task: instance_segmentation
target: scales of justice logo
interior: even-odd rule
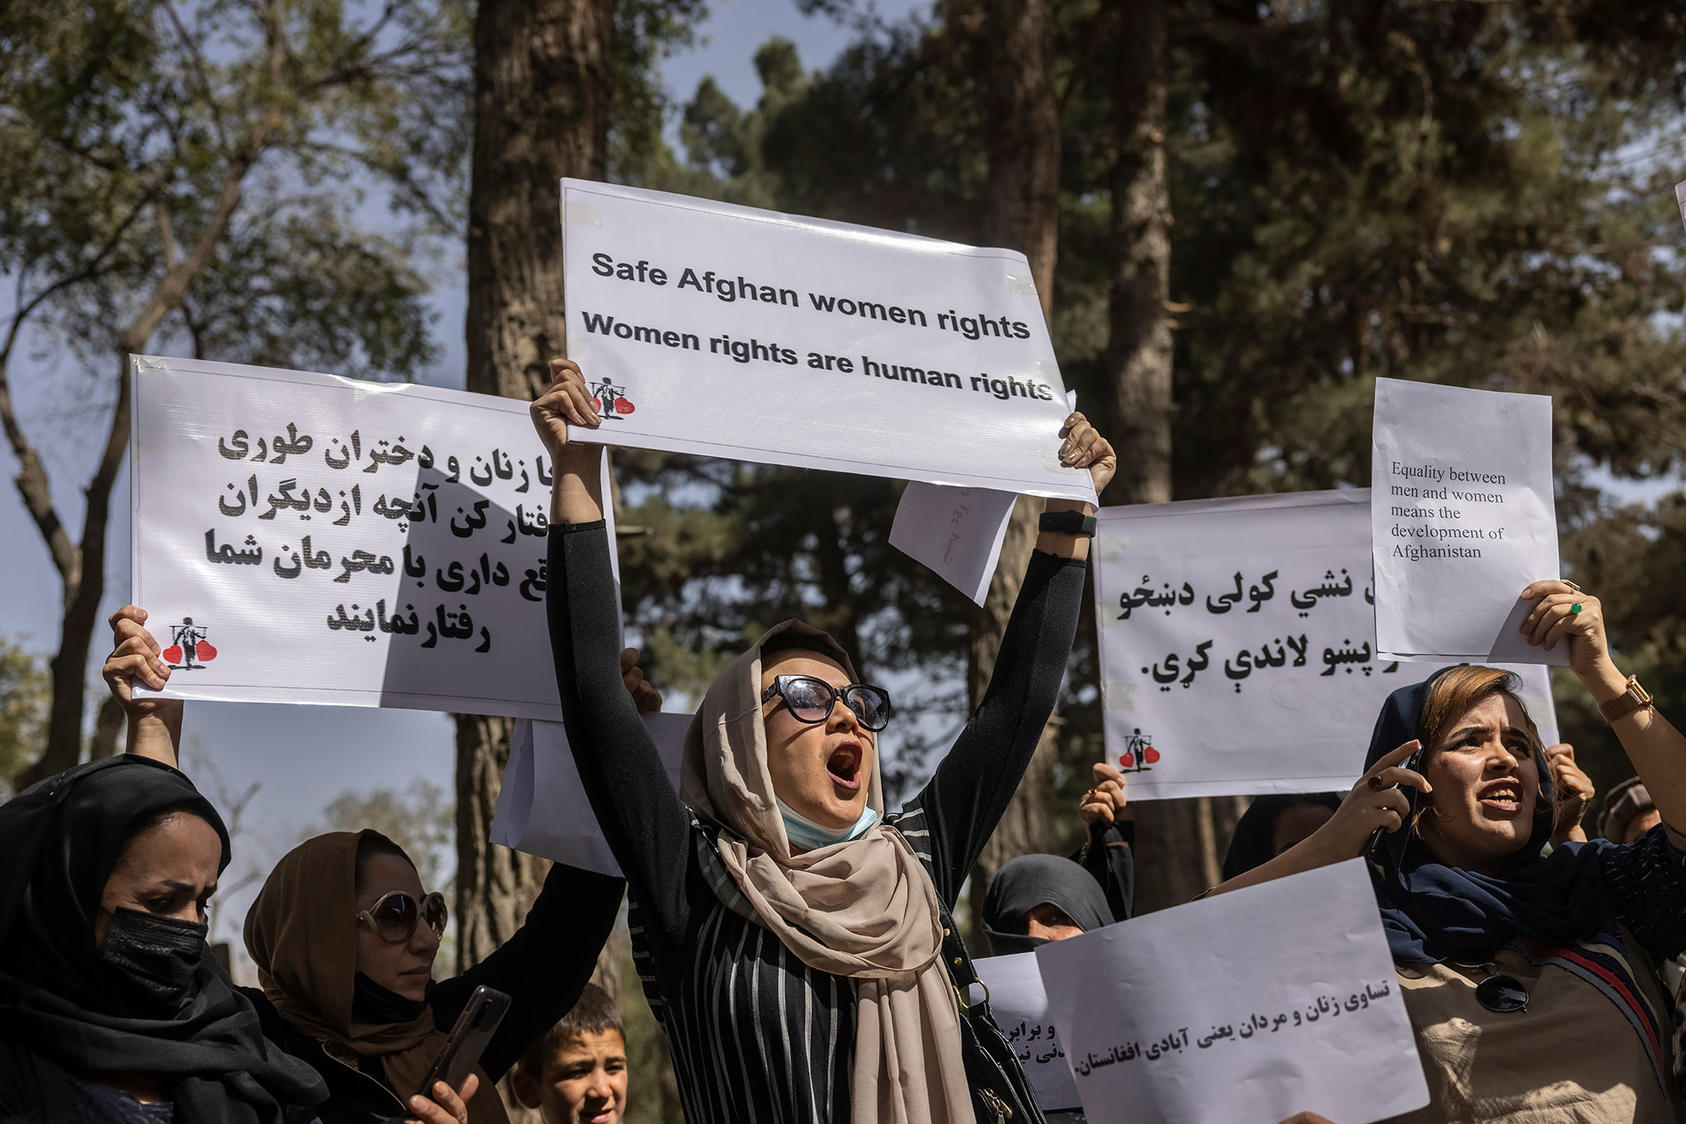
[[[201,668],[216,658],[218,650],[208,642],[208,630],[204,625],[196,624],[192,617],[184,617],[180,624],[170,625],[171,644],[163,649],[161,656],[172,670],[192,670]]]
[[[1119,756],[1119,765],[1125,772],[1136,772],[1147,771],[1160,760],[1161,754],[1151,743],[1151,736],[1142,733],[1137,727],[1125,740],[1125,751]]]
[[[593,408],[604,420],[619,420],[626,415],[632,414],[635,409],[633,402],[626,396],[625,387],[614,384],[610,379],[606,378],[591,386]]]

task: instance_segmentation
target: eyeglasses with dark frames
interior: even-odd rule
[[[405,891],[395,890],[382,896],[371,907],[356,914],[356,920],[369,925],[382,940],[394,944],[407,942],[413,937],[418,923],[424,921],[437,937],[442,937],[448,921],[448,909],[442,894],[437,892],[428,893],[419,902]]]
[[[793,717],[806,724],[818,724],[828,719],[839,697],[865,729],[876,732],[884,729],[892,715],[891,699],[884,689],[873,685],[854,683],[838,688],[818,677],[802,675],[778,675],[761,696],[761,702],[766,703],[777,697],[782,699]]]

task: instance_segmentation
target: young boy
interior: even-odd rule
[[[588,983],[575,1006],[517,1063],[512,1075],[513,1089],[522,1106],[541,1109],[545,1124],[619,1124],[624,1114],[628,1080],[625,1042],[621,1018],[614,1001],[599,987]]]

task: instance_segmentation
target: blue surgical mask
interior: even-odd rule
[[[787,838],[793,850],[811,850],[859,837],[872,827],[878,820],[878,813],[868,805],[852,827],[838,829],[825,828],[798,814],[780,799],[775,797],[785,828]]]

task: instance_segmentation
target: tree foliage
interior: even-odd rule
[[[32,649],[26,640],[0,637],[0,800],[12,794],[7,779],[37,754],[45,731],[50,698],[50,682],[43,654]]]
[[[404,849],[415,865],[425,890],[450,892],[447,883],[455,823],[454,802],[447,790],[419,775],[403,788],[379,788],[364,792],[346,791],[324,805],[319,823],[306,832],[306,837],[332,831],[359,831],[370,828],[385,835]]]
[[[381,5],[323,0],[94,0],[77,5],[26,3],[0,7],[0,272],[12,294],[0,307],[0,422],[21,467],[16,486],[61,579],[63,612],[46,749],[32,775],[74,764],[81,750],[86,663],[103,589],[110,496],[129,436],[125,354],[154,349],[367,376],[406,377],[433,358],[417,239],[441,234],[458,224],[468,133],[468,0],[392,0]],[[25,366],[33,379],[65,381],[67,394],[112,410],[86,485],[80,531],[73,530],[39,447],[60,437],[20,413],[10,387]],[[399,212],[398,236],[369,234],[369,210],[382,205]],[[50,360],[20,363],[29,350]]]
[[[1680,572],[1670,548],[1682,510],[1673,499],[1648,512],[1622,508],[1623,481],[1672,478],[1686,444],[1680,231],[1668,185],[1680,164],[1683,63],[1660,44],[1683,23],[1676,5],[1639,3],[1606,20],[1607,7],[1567,0],[1545,4],[1423,4],[1386,0],[1340,5],[1202,0],[1169,6],[1167,170],[1173,214],[1169,316],[1174,329],[1173,489],[1178,498],[1366,485],[1373,379],[1384,376],[1553,395],[1565,558],[1599,590],[1618,587],[1611,618],[1625,657],[1686,699],[1670,656],[1681,631],[1662,588]],[[962,700],[937,685],[959,681],[966,606],[885,543],[895,488],[879,481],[639,454],[619,457],[627,522],[645,532],[623,543],[631,621],[645,633],[658,674],[695,689],[760,626],[798,611],[836,630],[878,671],[902,674],[958,720]],[[857,23],[854,42],[825,70],[807,69],[788,42],[769,40],[755,54],[763,91],[754,105],[737,105],[706,79],[682,109],[679,160],[636,169],[650,186],[975,242],[982,222],[988,128],[974,54],[981,29],[973,4],[949,3],[899,24]],[[1111,173],[1120,156],[1110,122],[1112,87],[1099,3],[1061,4],[1056,32],[1062,118],[1061,229],[1051,328],[1066,379],[1086,402],[1107,402],[1108,297],[1120,233],[1111,224]],[[1092,643],[1084,638],[1068,679],[1067,796],[1081,788],[1099,749]],[[1565,683],[1563,728],[1599,757],[1589,711]],[[854,19],[856,4],[809,6]]]

